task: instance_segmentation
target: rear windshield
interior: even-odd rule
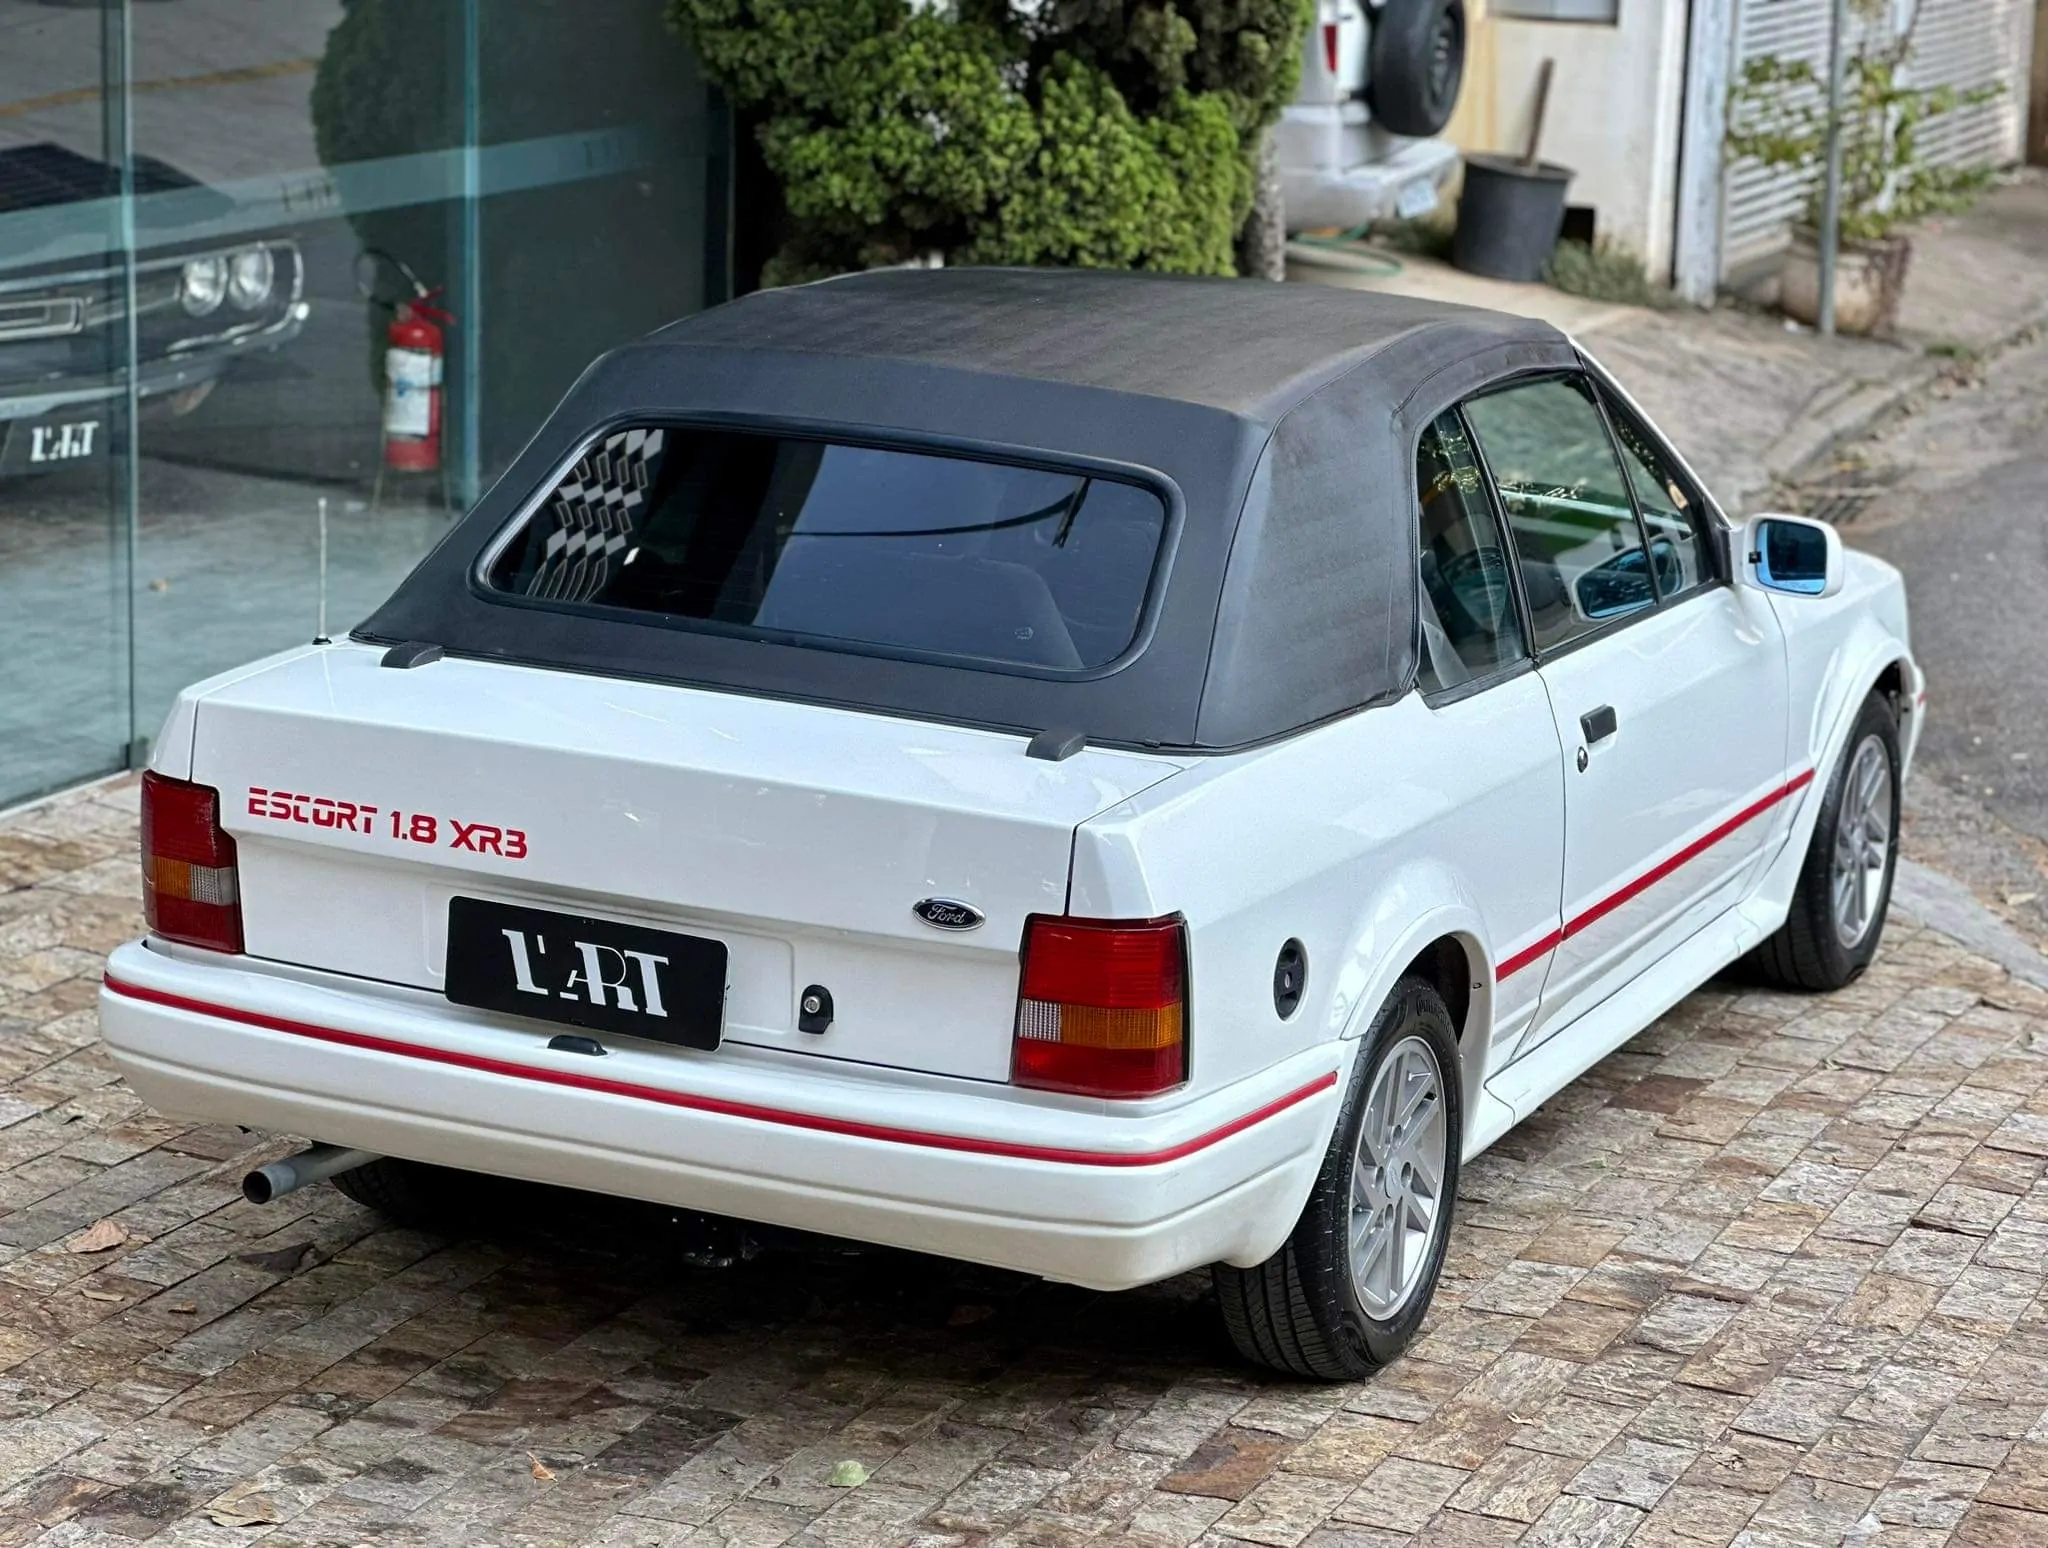
[[[1135,638],[1168,515],[1159,494],[1133,483],[981,460],[723,429],[653,427],[609,434],[563,478],[486,567],[486,583],[497,592],[571,608],[627,610],[684,626],[1042,668],[1082,670],[1114,661]]]

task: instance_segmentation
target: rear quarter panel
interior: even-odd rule
[[[1189,1008],[1191,1079],[1202,1091],[1233,1082],[1311,1047],[1362,1035],[1407,963],[1432,940],[1456,936],[1474,970],[1464,1037],[1466,1110],[1476,1101],[1495,1021],[1491,964],[1513,947],[1487,907],[1505,882],[1556,908],[1558,828],[1541,822],[1521,831],[1501,820],[1505,774],[1414,696],[1257,751],[1202,763],[1082,825],[1077,838],[1071,911],[1082,916],[1131,917],[1180,912],[1188,919],[1192,962]],[[1278,949],[1291,937],[1304,942],[1310,967],[1303,1005],[1285,1021],[1274,1010],[1273,977]]]

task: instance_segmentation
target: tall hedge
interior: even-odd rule
[[[942,254],[947,261],[1128,267],[1197,273],[1232,273],[1234,236],[1250,207],[1257,142],[1295,87],[1310,0],[962,0],[946,8],[910,0],[668,0],[671,17],[753,131],[787,206],[791,235],[762,276],[770,283]]]

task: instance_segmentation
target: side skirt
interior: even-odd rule
[[[1465,1135],[1465,1160],[1477,1156],[1559,1090],[1642,1031],[1721,970],[1761,942],[1765,934],[1749,911],[1740,906],[1727,911],[1607,998],[1487,1081]]]

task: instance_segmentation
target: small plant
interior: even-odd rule
[[[1432,214],[1409,220],[1382,220],[1371,227],[1371,241],[1396,252],[1409,253],[1449,262],[1455,229],[1455,216],[1448,211],[1440,210]]]
[[[1931,166],[1922,159],[1919,137],[1924,124],[1945,114],[1992,100],[2003,90],[1997,83],[1965,91],[1951,86],[1913,87],[1902,80],[1918,11],[1886,45],[1857,52],[1845,58],[1841,135],[1840,235],[1846,243],[1880,243],[1900,227],[1930,215],[1963,209],[1992,178],[1992,168]],[[1827,85],[1823,72],[1806,60],[1767,55],[1750,60],[1731,91],[1727,148],[1736,156],[1812,179],[1804,221],[1814,228],[1820,224],[1828,125]],[[1867,20],[1878,14],[1870,0],[1857,0]]]
[[[1602,238],[1595,246],[1574,240],[1560,241],[1546,267],[1545,280],[1556,289],[1591,300],[1655,308],[1667,308],[1677,303],[1676,294],[1651,278],[1642,258],[1624,245]]]

